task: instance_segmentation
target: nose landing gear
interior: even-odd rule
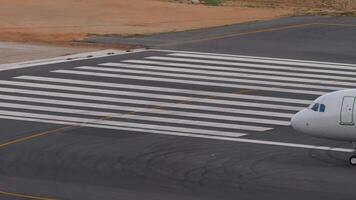
[[[352,155],[349,159],[349,163],[354,166],[356,166],[356,155]],[[352,145],[354,149],[355,152],[356,150],[356,142],[352,142]]]
[[[354,166],[356,166],[356,155],[352,155],[349,159],[350,164]]]

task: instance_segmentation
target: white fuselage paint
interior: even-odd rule
[[[356,118],[356,89],[350,89],[348,90],[343,90],[330,93],[324,95],[316,99],[312,105],[308,108],[306,108],[297,113],[292,119],[291,124],[293,128],[300,132],[314,136],[319,137],[352,142],[356,141],[356,126],[355,122]],[[325,105],[325,111],[323,112],[313,110],[312,107],[316,103]]]

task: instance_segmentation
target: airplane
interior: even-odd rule
[[[333,92],[323,95],[318,98],[307,108],[300,111],[291,118],[291,125],[296,131],[316,137],[351,142],[356,152],[356,106],[356,89],[348,89]],[[356,155],[352,155],[349,159],[350,164],[356,166]]]

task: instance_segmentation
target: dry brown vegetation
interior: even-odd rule
[[[225,5],[235,5],[249,7],[286,7],[291,8],[291,7],[295,8],[308,9],[316,10],[314,9],[323,9],[339,11],[343,11],[347,12],[356,10],[356,0],[222,0],[222,4]]]
[[[213,0],[218,1],[220,6],[259,8],[281,8],[286,9],[293,10],[293,15],[319,15],[342,16],[356,16],[356,0]],[[184,3],[190,3],[192,0],[165,0],[168,1],[172,1]],[[208,0],[200,0],[203,4],[207,4]]]
[[[347,13],[351,14],[351,13],[356,11],[356,0],[218,0],[222,6],[235,6],[257,8],[293,8],[296,12],[301,11],[324,11],[328,14],[337,13]],[[165,0],[168,1],[173,1],[183,3],[190,3],[192,0]],[[207,0],[200,0],[202,3],[209,1]]]
[[[315,0],[311,2],[313,2],[315,7],[318,8],[326,8],[340,10],[348,11],[355,10],[356,8],[356,0]]]
[[[302,8],[323,9],[327,9],[344,10],[348,11],[355,10],[356,8],[356,0],[220,0],[223,6],[224,5],[234,5],[250,7],[287,7]],[[189,0],[176,0],[174,1],[181,2],[189,2]]]

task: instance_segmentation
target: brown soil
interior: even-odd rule
[[[120,35],[149,34],[163,32],[177,31],[245,22],[259,20],[267,20],[292,13],[291,9],[251,8],[237,6],[227,7],[220,7],[174,3],[161,0],[64,0],[57,1],[47,0],[0,0],[0,40],[5,41],[38,42],[52,42],[61,43],[76,40],[81,40],[89,34],[109,34]]]

